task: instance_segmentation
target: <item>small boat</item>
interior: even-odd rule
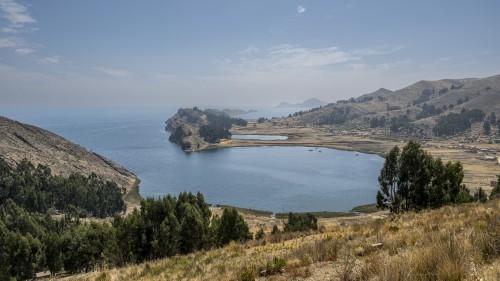
[[[313,149],[309,149],[309,151],[313,151]]]

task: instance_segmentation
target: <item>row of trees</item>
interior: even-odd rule
[[[65,211],[71,211],[103,218],[114,214],[123,211],[125,205],[122,199],[122,191],[114,182],[100,180],[94,172],[87,177],[77,173],[72,174],[67,178],[51,174],[51,170],[47,166],[39,165],[35,168],[33,164],[24,158],[15,168],[12,168],[4,159],[0,157],[0,204],[3,204],[6,200],[11,199],[18,205],[31,212],[37,212],[46,213],[50,208]]]
[[[463,132],[471,128],[472,123],[481,122],[485,118],[485,114],[482,110],[478,109],[468,110],[463,108],[460,113],[451,113],[446,116],[439,118],[436,125],[433,129],[433,133],[437,136],[447,136],[452,135]]]
[[[227,130],[231,129],[232,125],[243,126],[243,127],[247,126],[247,121],[241,118],[233,118],[229,116],[226,114],[216,114],[209,112],[205,111],[209,125],[211,126],[225,128],[223,129]]]
[[[0,280],[19,279],[31,279],[35,272],[49,270],[53,273],[64,271],[70,273],[85,272],[106,267],[121,266],[128,263],[135,263],[222,246],[232,241],[244,241],[252,238],[247,225],[235,209],[225,209],[221,217],[213,216],[201,193],[195,195],[183,192],[177,198],[168,196],[161,199],[148,199],[141,202],[140,210],[135,209],[131,215],[124,217],[116,215],[111,222],[97,222],[83,223],[77,218],[72,219],[67,216],[60,219],[54,219],[46,214],[30,213],[16,204],[13,200],[9,199],[0,206]]]
[[[177,198],[170,195],[160,199],[149,198],[141,202],[140,210],[136,209],[129,216],[123,217],[116,213],[123,211],[122,193],[115,183],[101,181],[94,173],[87,177],[77,174],[66,177],[52,175],[50,169],[42,165],[35,167],[27,160],[12,168],[0,158],[0,280],[21,279],[32,279],[35,272],[49,270],[53,273],[64,271],[73,273],[133,263],[222,246],[232,241],[244,241],[252,238],[247,225],[235,209],[225,209],[221,217],[213,216],[201,193],[195,194],[183,192]],[[83,223],[78,215],[84,210],[99,217],[115,216],[111,221]],[[52,209],[58,209],[66,213],[59,216],[53,216]]]
[[[391,212],[397,213],[428,208],[438,208],[447,204],[456,204],[469,202],[473,200],[469,193],[469,191],[462,183],[464,175],[462,166],[460,162],[449,162],[445,164],[439,158],[435,159],[423,150],[418,142],[414,141],[409,141],[407,145],[401,150],[396,146],[386,155],[384,164],[378,179],[380,185],[380,189],[377,193],[377,206],[381,208],[389,208]]]
[[[322,124],[326,124],[341,125],[348,121],[348,119],[350,112],[350,107],[334,107],[330,115],[327,116],[322,118],[319,122],[320,126]]]

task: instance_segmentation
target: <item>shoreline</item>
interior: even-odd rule
[[[266,123],[261,124],[249,122],[248,127],[235,127],[231,130],[231,134],[264,135],[274,135],[287,136],[288,140],[274,140],[270,141],[256,140],[223,140],[217,144],[212,145],[207,149],[216,149],[237,147],[288,146],[319,147],[377,155],[383,157],[396,145],[402,148],[412,138],[405,136],[392,136],[382,132],[372,135],[367,132],[359,131],[355,133],[341,134],[331,132],[331,127],[288,127]],[[443,162],[458,161],[463,165],[464,177],[463,183],[473,192],[480,188],[488,192],[492,190],[490,183],[496,180],[500,170],[500,165],[495,161],[486,161],[481,150],[496,151],[497,157],[500,152],[500,145],[483,141],[470,144],[462,143],[452,138],[448,139],[429,139],[419,140],[423,149],[436,158],[441,158]],[[477,153],[471,153],[468,147],[476,147]]]

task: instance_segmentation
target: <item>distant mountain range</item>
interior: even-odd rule
[[[441,118],[452,113],[458,114],[465,110],[481,109],[487,117],[494,112],[498,117],[500,113],[500,75],[483,78],[446,79],[432,81],[420,81],[398,90],[393,91],[383,88],[371,93],[362,95],[356,98],[352,98],[331,103],[321,108],[316,108],[290,118],[286,122],[290,124],[301,125],[323,125],[346,126],[353,129],[357,126],[386,127],[391,127],[391,131],[410,133],[418,133],[430,135],[432,129]],[[400,129],[397,123],[401,123]]]
[[[279,108],[311,108],[323,106],[327,104],[328,103],[315,98],[311,98],[306,100],[302,103],[298,104],[294,104],[286,102],[282,102],[276,107]]]

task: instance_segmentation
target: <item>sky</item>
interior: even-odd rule
[[[396,90],[421,80],[435,80],[447,78],[485,77],[500,74],[500,0],[444,0],[440,1],[378,0],[299,1],[291,0],[170,0],[133,1],[129,0],[91,0],[79,1],[57,0],[0,0],[0,105],[65,105],[248,106],[273,106],[282,101],[297,103],[313,97],[331,102],[372,92],[382,87]]]

